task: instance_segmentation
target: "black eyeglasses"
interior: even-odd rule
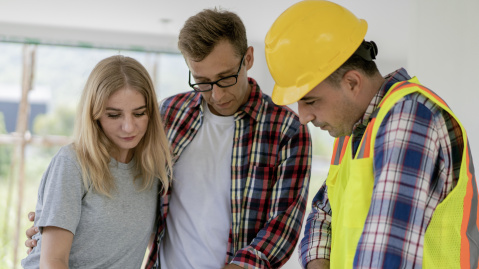
[[[191,84],[191,71],[189,71],[189,86],[193,88],[195,91],[200,92],[205,92],[210,91],[213,89],[213,85],[217,85],[218,87],[223,88],[229,87],[234,85],[237,83],[237,79],[241,70],[245,56],[243,56],[240,65],[236,74],[235,75],[227,76],[213,82],[207,82],[201,83]]]

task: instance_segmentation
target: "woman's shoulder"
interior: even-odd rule
[[[60,148],[56,155],[56,156],[69,157],[76,157],[76,155],[75,148],[73,143],[71,143],[66,145],[65,145],[61,147]]]
[[[78,164],[78,161],[74,144],[67,144],[69,145],[62,146],[52,159],[52,162],[67,163]]]

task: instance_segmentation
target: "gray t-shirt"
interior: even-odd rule
[[[61,148],[51,162],[40,183],[36,209],[35,226],[39,227],[54,226],[62,228],[72,232],[74,236],[69,259],[69,268],[140,268],[148,244],[149,238],[154,229],[157,201],[158,181],[155,182],[154,188],[140,192],[133,180],[135,174],[134,160],[127,164],[117,162],[112,158],[110,162],[110,170],[116,184],[116,190],[111,192],[112,198],[101,195],[90,189],[88,191],[84,188],[81,176],[81,170],[72,146],[70,145]],[[41,232],[32,237],[38,240],[38,245],[22,262],[23,268],[39,268],[41,241]]]

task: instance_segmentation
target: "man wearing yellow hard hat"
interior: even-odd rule
[[[384,77],[379,72],[374,61],[379,49],[374,42],[364,40],[367,29],[366,21],[359,19],[346,8],[331,2],[319,0],[306,0],[295,4],[279,16],[270,29],[265,39],[265,50],[268,66],[275,82],[272,98],[275,103],[285,105],[297,102],[301,122],[305,125],[309,122],[336,137],[330,169],[326,181],[314,198],[311,212],[307,220],[305,234],[300,246],[301,264],[307,268],[478,268],[479,253],[478,208],[478,193],[467,135],[462,125],[444,101],[401,68]]]

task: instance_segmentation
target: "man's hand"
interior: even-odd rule
[[[307,269],[329,269],[330,267],[330,261],[326,259],[315,259],[317,260],[313,260],[307,264]]]
[[[243,268],[234,264],[230,264],[226,265],[223,269],[240,269]]]
[[[25,245],[28,249],[27,250],[27,254],[31,254],[30,253],[37,244],[37,241],[34,239],[32,239],[32,236],[36,234],[39,231],[37,227],[32,226],[32,227],[26,230],[26,235],[28,239],[25,241]],[[30,212],[28,215],[28,219],[32,222],[33,222],[35,217],[35,213],[34,212]]]

